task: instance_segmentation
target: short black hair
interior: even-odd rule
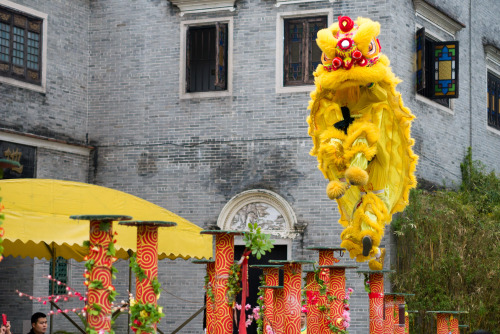
[[[39,312],[34,313],[31,317],[31,324],[36,323],[37,323],[39,318],[47,318],[46,314]]]

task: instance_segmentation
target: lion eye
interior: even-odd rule
[[[373,55],[376,51],[377,50],[375,41],[373,40],[372,40],[369,45],[368,48],[368,55]]]

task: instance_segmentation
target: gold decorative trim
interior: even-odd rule
[[[24,17],[16,15],[14,15],[14,24],[21,27],[26,27],[26,23],[27,19]]]
[[[11,15],[7,13],[0,13],[0,19],[4,21],[8,21],[10,19]]]

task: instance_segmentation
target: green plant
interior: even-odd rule
[[[263,332],[263,322],[265,309],[264,300],[265,290],[260,288],[257,294],[258,295],[257,302],[259,309],[259,317],[256,321],[257,325],[257,334],[262,334]],[[265,278],[264,276],[260,276],[260,282],[259,286],[265,286],[266,284]]]
[[[250,222],[248,225],[249,231],[245,232],[243,239],[246,249],[251,251],[251,254],[255,256],[257,259],[261,259],[261,256],[265,254],[266,252],[271,250],[274,246],[273,245],[273,240],[270,239],[270,235],[262,233],[260,228],[257,223],[251,224]]]
[[[455,310],[468,311],[469,315],[460,315],[460,322],[469,324],[471,330],[480,328],[499,333],[498,326],[500,321],[500,260],[500,178],[493,172],[487,172],[483,164],[473,160],[470,149],[461,166],[463,180],[458,190],[443,190],[432,192],[421,190],[413,190],[410,194],[410,203],[405,212],[394,219],[392,225],[396,238],[397,252],[396,273],[393,277],[393,286],[396,291],[406,291],[416,294],[410,301],[412,309],[422,310]],[[424,317],[421,311],[416,322],[416,332],[436,332],[431,317]]]

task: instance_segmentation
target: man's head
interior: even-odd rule
[[[37,312],[32,315],[31,320],[32,328],[35,334],[43,334],[46,332],[47,326],[47,317],[44,313],[38,312]]]
[[[301,328],[302,328],[306,327],[307,323],[307,313],[303,312],[301,314]]]

